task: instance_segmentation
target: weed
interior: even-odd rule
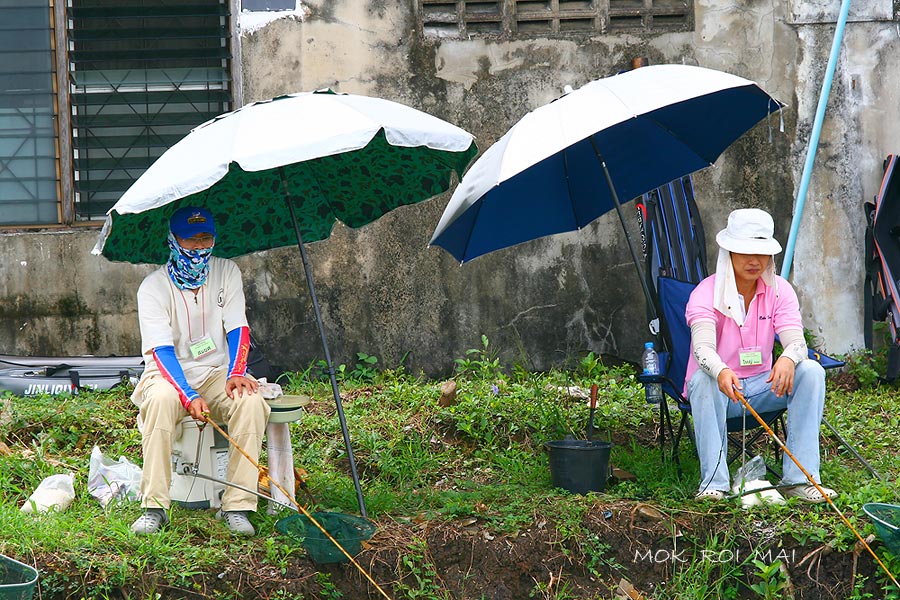
[[[315,363],[316,380],[326,382],[330,380],[330,375],[327,362],[322,358]],[[340,383],[346,379],[347,373],[347,368],[345,364],[342,363],[337,365],[333,365],[335,380]]]
[[[598,535],[591,533],[587,535],[582,544],[582,550],[587,560],[587,568],[595,577],[602,578],[603,576],[599,569],[602,566],[620,573],[624,572],[625,568],[620,564],[616,558],[612,547],[608,544],[601,541]]]
[[[875,596],[871,593],[865,591],[865,585],[868,578],[864,576],[857,574],[851,596],[847,600],[874,600]]]
[[[660,599],[685,600],[735,600],[738,596],[741,576],[748,559],[732,559],[741,555],[736,548],[736,539],[732,533],[721,534],[715,533],[706,538],[702,546],[698,547],[691,556],[685,556],[685,560],[673,562],[673,573],[671,578],[666,584],[660,595]],[[724,556],[730,560],[719,560]]]
[[[860,388],[869,389],[876,385],[880,379],[878,367],[875,358],[870,350],[864,349],[846,355],[842,358],[846,363],[845,370],[856,379]]]
[[[896,600],[900,599],[900,590],[888,577],[882,569],[875,572],[874,576],[880,587],[885,593],[884,599]],[[900,557],[889,552],[882,552],[881,559],[888,571],[894,574],[900,573]]]
[[[374,381],[378,375],[378,371],[376,367],[378,360],[378,357],[361,352],[357,352],[357,363],[353,370],[349,372],[348,377],[355,382],[364,383],[370,383]]]
[[[284,541],[269,537],[264,540],[264,554],[263,561],[279,569],[282,574],[286,574],[289,564],[289,559],[293,556],[302,554],[303,552],[300,546],[282,543]]]
[[[593,352],[589,352],[580,362],[578,365],[577,370],[578,375],[588,380],[598,379],[606,370],[601,357]]]
[[[434,566],[428,556],[427,542],[420,538],[414,538],[407,547],[407,553],[402,556],[401,581],[396,587],[397,591],[403,594],[403,598],[431,600],[440,600],[450,598],[449,594],[438,585],[437,578],[437,573]],[[412,585],[405,583],[411,581]]]
[[[562,578],[562,571],[557,575],[551,572],[549,574],[549,579],[547,582],[535,580],[535,585],[529,593],[529,598],[540,598],[544,600],[575,600],[579,597],[570,590],[570,584]]]
[[[788,587],[788,583],[782,571],[783,563],[779,560],[775,560],[769,564],[757,559],[753,559],[752,563],[756,568],[754,575],[761,579],[760,581],[748,586],[766,600],[773,600],[780,597],[782,591]]]
[[[317,572],[315,578],[320,588],[319,592],[320,596],[323,600],[336,600],[343,598],[343,594],[334,584],[329,573]]]
[[[466,377],[492,380],[501,377],[503,373],[499,358],[489,346],[489,341],[486,335],[481,335],[481,348],[470,349],[466,351],[466,358],[459,358],[455,359],[458,373],[462,376]]]

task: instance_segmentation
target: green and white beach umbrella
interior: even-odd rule
[[[217,237],[214,255],[226,258],[296,244],[300,250],[361,511],[366,514],[346,424],[304,243],[327,239],[337,220],[354,229],[372,222],[393,209],[423,201],[449,189],[454,172],[459,178],[478,151],[470,133],[419,110],[385,99],[324,91],[293,94],[253,103],[198,126],[156,160],[110,209],[93,252],[112,261],[164,264],[169,256],[167,242],[169,216],[181,206],[198,206],[210,209],[216,221]]]

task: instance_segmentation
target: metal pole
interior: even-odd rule
[[[309,290],[326,362],[346,450],[348,455],[350,468],[356,492],[360,513],[363,517],[367,517],[354,455],[351,446],[349,433],[332,362],[317,298],[307,255],[300,231],[283,167],[279,169],[285,192],[285,200],[289,209],[299,248]]]
[[[822,421],[837,438],[854,456],[873,476],[880,480],[884,480],[866,460],[850,445],[828,421],[823,418]]]
[[[841,7],[828,63],[826,68],[825,79],[821,90],[806,158],[799,188],[789,235],[786,245],[781,271],[782,276],[787,280],[790,275],[795,243],[805,204],[812,169],[816,153],[832,82],[850,6],[850,0],[842,0]]]
[[[590,140],[595,153],[600,163],[610,191],[619,219],[624,231],[627,243],[640,279],[642,287],[651,316],[651,321],[658,318],[654,301],[645,277],[643,269],[640,264],[640,260],[632,239],[628,231],[624,214],[616,191],[604,159],[592,136]]]

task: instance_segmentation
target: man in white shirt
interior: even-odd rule
[[[205,421],[207,413],[213,420],[227,424],[230,437],[257,462],[270,409],[258,390],[258,383],[247,375],[247,358],[249,351],[249,333],[240,271],[233,261],[211,256],[215,244],[216,232],[212,214],[204,208],[186,207],[178,210],[171,216],[168,240],[171,255],[166,265],[148,275],[139,287],[137,299],[145,369],[131,399],[139,408],[142,421],[143,472],[141,488],[143,513],[131,527],[136,534],[153,534],[168,522],[167,512],[171,504],[169,493],[172,475],[171,460],[174,433],[180,420],[188,414],[197,420]],[[233,486],[226,486],[218,516],[231,531],[243,535],[256,534],[247,514],[256,510],[257,496]],[[253,490],[258,486],[258,471],[252,463],[232,446],[225,478],[237,486]]]

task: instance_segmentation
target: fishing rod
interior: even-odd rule
[[[292,494],[288,493],[275,479],[270,479],[271,483],[277,487],[296,507],[299,511],[315,525],[349,560],[378,591],[388,600],[393,600],[354,558],[345,549],[309,512],[294,499]],[[211,418],[208,412],[201,414],[206,420],[218,432],[236,449],[259,470],[264,469]]]
[[[900,588],[900,584],[865,540],[835,504],[829,496],[799,461],[794,456],[780,439],[749,403],[744,396],[738,389],[734,388],[734,394],[764,429],[769,436],[777,443],[779,447],[797,466],[801,470],[808,480],[816,489],[844,522],[852,531],[868,552],[870,553],[877,563],[884,571],[896,587]]]
[[[194,455],[194,463],[186,463],[182,465],[180,475],[192,478],[190,487],[187,493],[187,498],[192,494],[195,479],[201,479],[215,483],[225,485],[254,495],[261,499],[266,500],[281,507],[298,512],[293,505],[277,499],[272,496],[261,493],[258,489],[254,490],[217,477],[210,476],[200,472],[200,458],[203,445],[203,431],[206,426],[207,422],[199,422],[198,427],[199,434],[197,438],[197,443]],[[295,479],[298,483],[297,487],[305,493],[313,505],[316,501],[299,472],[294,468]],[[267,467],[259,466],[258,468],[261,475],[260,481],[271,488],[270,484],[273,480]]]

